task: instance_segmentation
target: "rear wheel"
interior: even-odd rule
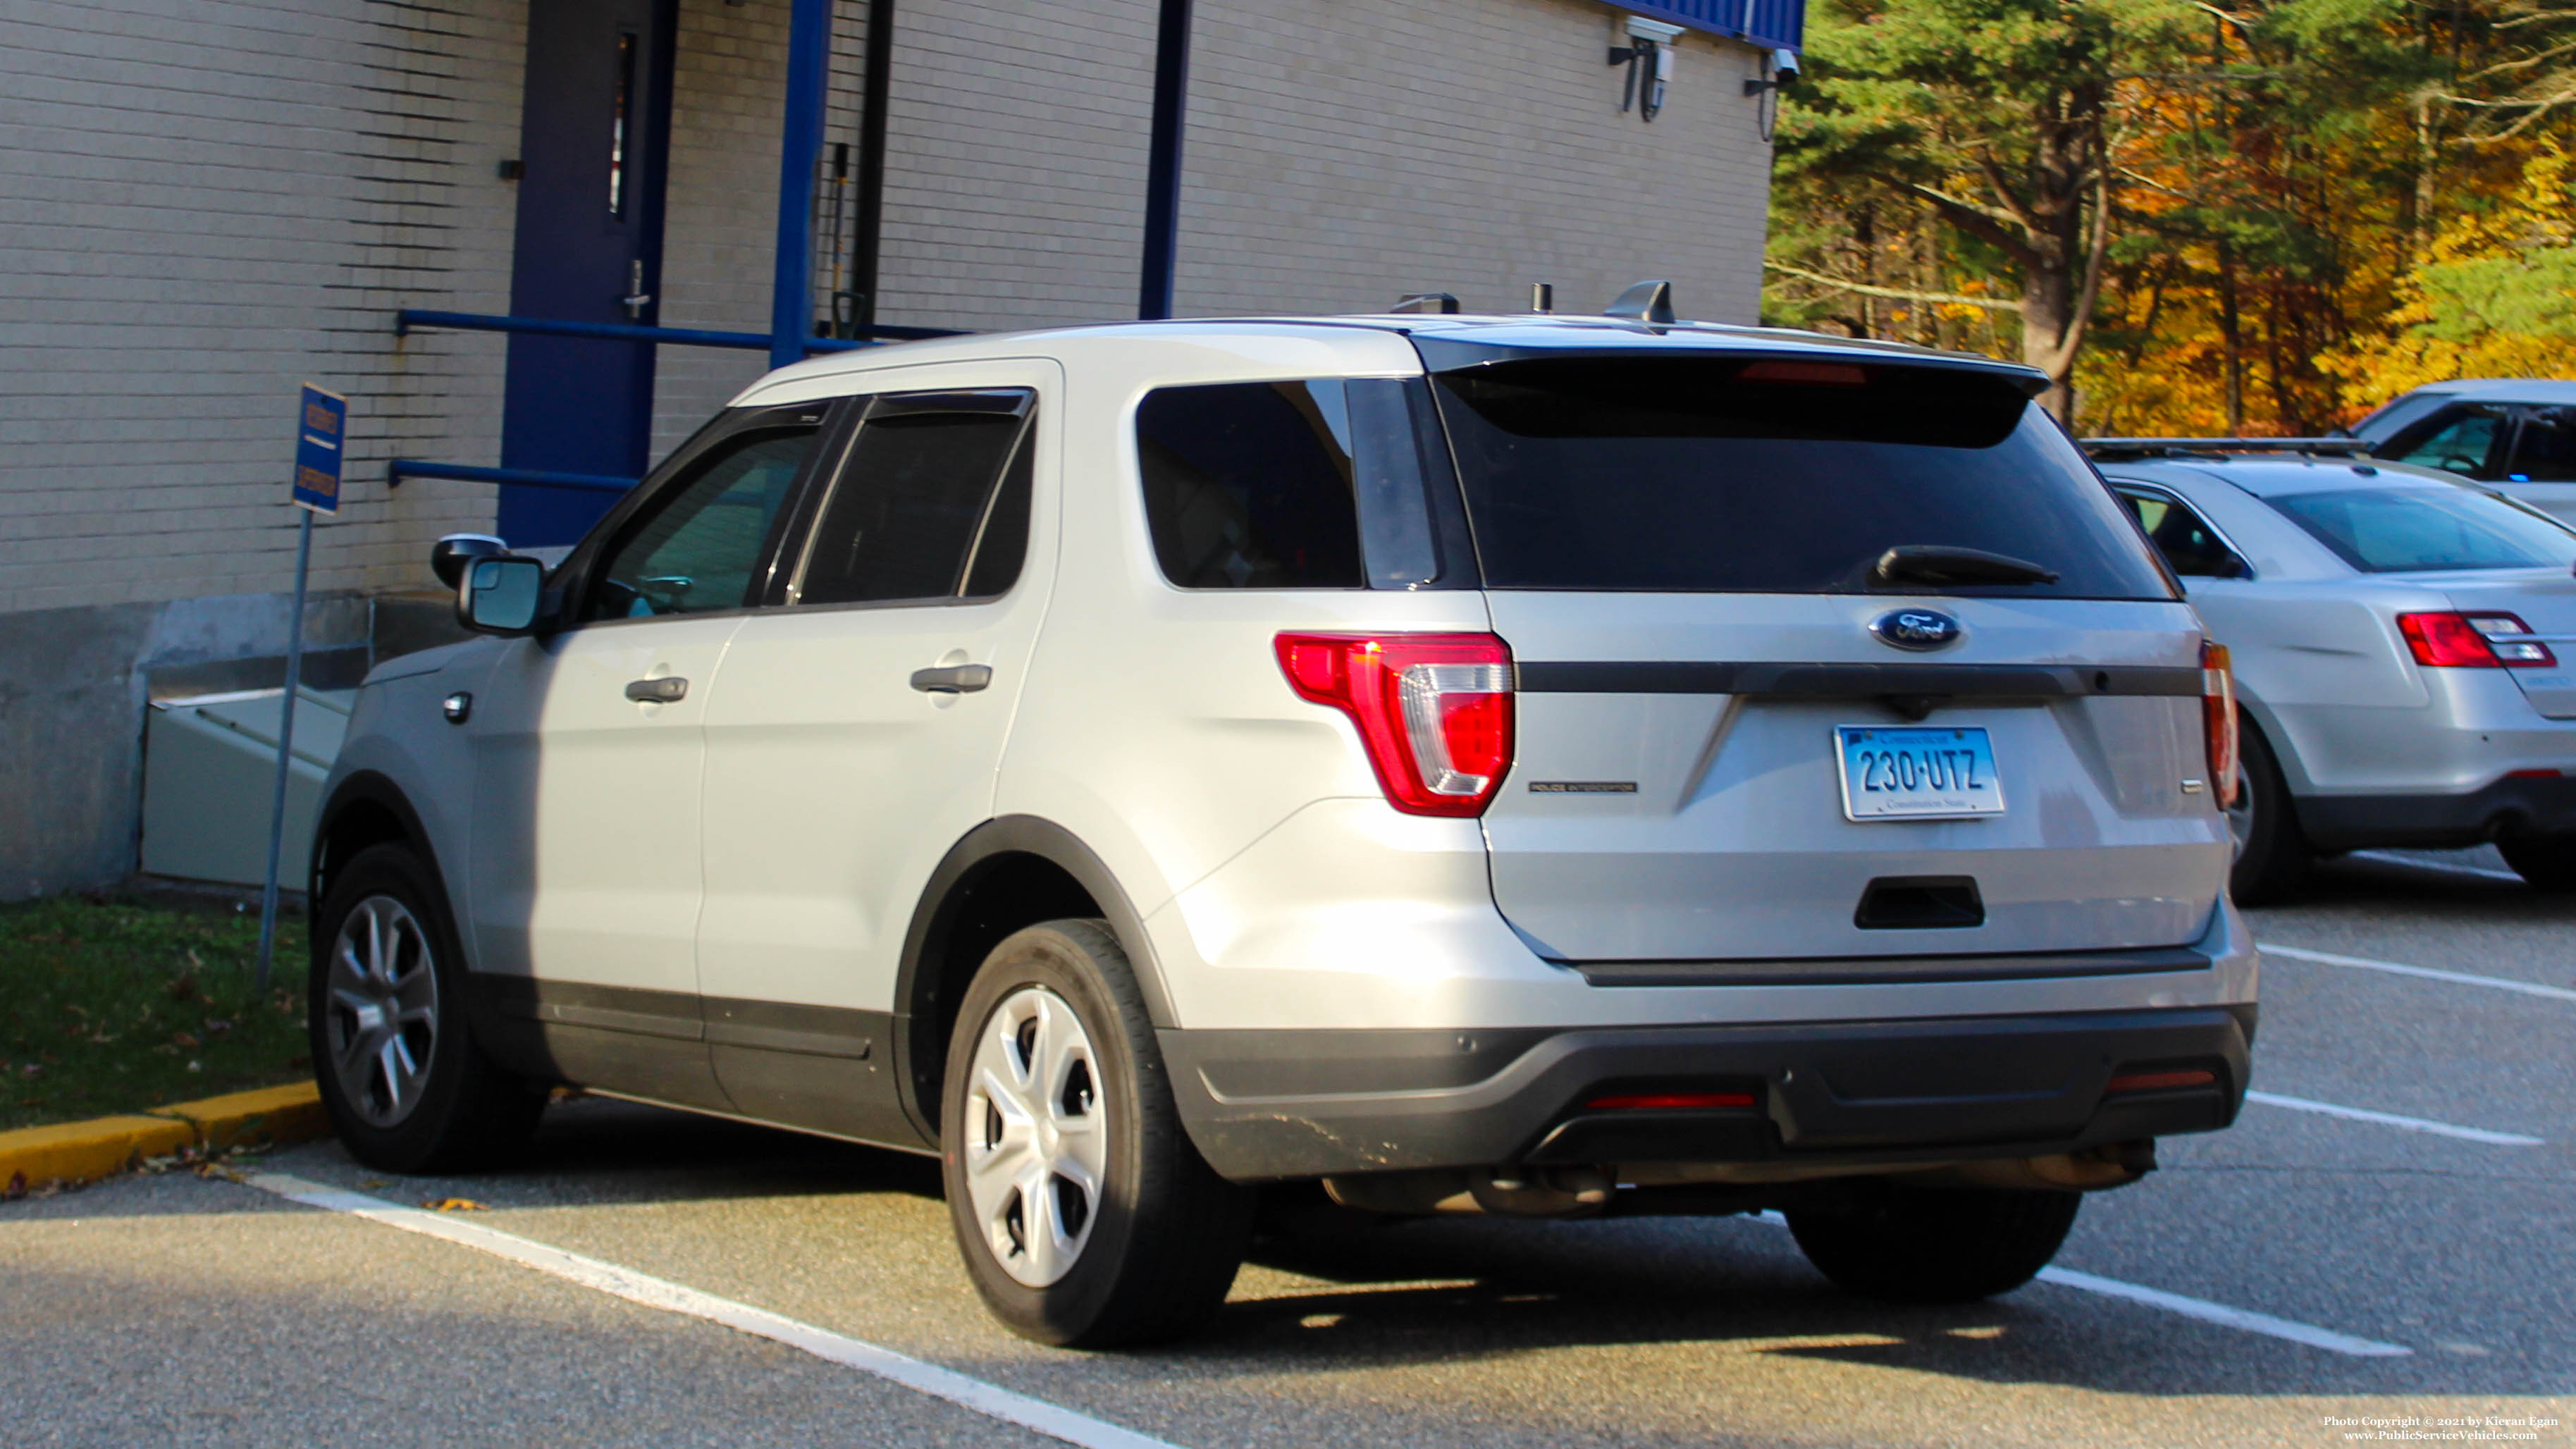
[[[2551,835],[2510,838],[2498,841],[2498,848],[2510,867],[2537,891],[2556,894],[2576,892],[2576,836]]]
[[[1065,920],[1027,928],[1002,941],[986,959],[961,1006],[947,1057],[941,1115],[945,1187],[959,1248],[979,1292],[995,1315],[1022,1336],[1058,1346],[1104,1347],[1166,1339],[1194,1329],[1220,1308],[1245,1252],[1254,1198],[1209,1169],[1182,1128],[1143,1001],[1125,954],[1103,921]]]
[[[1906,1302],[1964,1302],[1992,1296],[2022,1286],[2048,1264],[2070,1230],[2082,1198],[2079,1193],[2004,1189],[1926,1189],[1889,1184],[1843,1203],[1788,1212],[1791,1231],[1811,1263],[1838,1286],[1859,1295]]]
[[[544,1089],[504,1072],[473,1043],[466,1009],[464,971],[451,921],[433,875],[407,847],[387,844],[362,850],[340,870],[316,920],[308,1005],[310,1050],[322,1102],[340,1139],[353,1155],[371,1167],[410,1174],[452,1171],[497,1161],[525,1145],[545,1102]]]
[[[2242,726],[2235,800],[2226,813],[2235,853],[2230,880],[2231,895],[2239,904],[2261,904],[2288,899],[2303,884],[2316,858],[2299,825],[2287,785],[2269,745],[2249,721]]]

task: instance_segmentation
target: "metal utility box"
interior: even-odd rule
[[[140,865],[144,873],[251,886],[263,883],[284,690],[273,688],[154,701],[147,711]],[[281,886],[300,890],[323,784],[345,737],[355,692],[299,690],[280,864]]]

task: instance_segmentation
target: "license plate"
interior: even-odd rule
[[[1855,821],[1960,818],[2003,814],[2006,809],[1985,727],[1921,727],[1839,726],[1835,729],[1846,818]]]

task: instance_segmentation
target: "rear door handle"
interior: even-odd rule
[[[684,699],[688,690],[688,681],[681,677],[663,677],[630,681],[624,688],[624,695],[628,700],[640,703],[673,703]]]
[[[911,687],[918,691],[933,693],[961,693],[981,691],[990,685],[993,673],[991,666],[984,664],[966,664],[956,666],[926,668],[914,671],[910,677]]]

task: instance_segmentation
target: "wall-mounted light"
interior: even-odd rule
[[[1643,121],[1651,123],[1662,108],[1673,71],[1676,43],[1684,27],[1629,14],[1620,18],[1620,29],[1615,33],[1628,42],[1623,45],[1614,43],[1607,51],[1607,64],[1626,67],[1620,109],[1623,114],[1634,106]]]

